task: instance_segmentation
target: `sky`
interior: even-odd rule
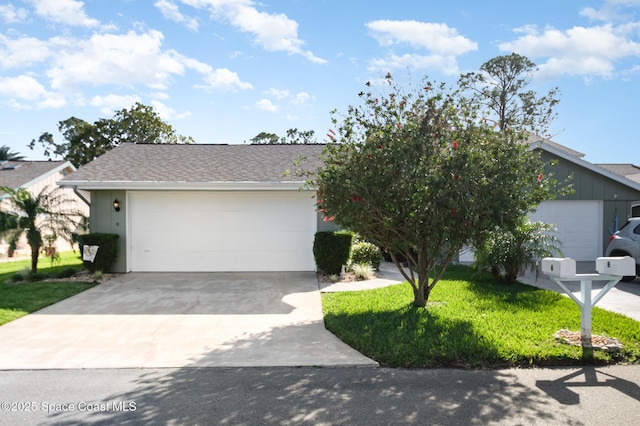
[[[477,71],[486,60],[513,52],[526,56],[539,67],[530,86],[541,95],[558,86],[561,100],[556,109],[558,117],[550,127],[551,140],[586,154],[585,160],[595,163],[640,163],[639,137],[640,57],[640,0],[522,0],[447,1],[403,0],[388,1],[340,0],[0,0],[0,143],[32,160],[44,159],[42,149],[29,150],[28,143],[44,132],[51,132],[58,143],[64,141],[57,129],[58,122],[74,116],[93,123],[137,102],[150,105],[180,134],[193,137],[197,143],[244,143],[262,131],[285,136],[287,129],[313,130],[321,142],[331,127],[331,110],[346,111],[349,105],[356,105],[367,81],[377,81],[389,72],[400,85],[428,78],[433,81],[454,84],[461,73]]]

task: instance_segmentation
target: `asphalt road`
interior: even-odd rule
[[[391,425],[395,424],[464,425],[573,425],[640,424],[640,366],[480,371],[448,370],[407,370],[370,367],[350,368],[209,368],[0,371],[0,425],[78,424],[101,425],[140,425],[161,424],[184,425],[210,424],[247,425],[289,424],[338,425]]]

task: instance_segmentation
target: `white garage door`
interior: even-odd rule
[[[601,201],[593,200],[552,200],[543,202],[539,205],[537,211],[530,215],[531,220],[541,221],[554,224],[558,227],[558,236],[562,243],[563,256],[582,261],[592,261],[602,254],[603,210]]]
[[[128,192],[129,232],[129,269],[133,271],[311,271],[315,269],[312,248],[316,224],[316,215],[314,201],[308,192],[288,191],[242,191],[234,192],[177,191],[173,192]]]

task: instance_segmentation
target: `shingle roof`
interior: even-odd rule
[[[56,171],[61,168],[68,171],[72,170],[71,164],[66,161],[5,161],[0,163],[0,186],[5,186],[15,189],[26,185],[38,179]]]
[[[304,168],[315,169],[320,165],[319,157],[324,146],[320,144],[316,145],[216,145],[194,144],[142,144],[124,143],[78,169],[78,170],[62,180],[62,184],[88,186],[92,184],[113,182],[124,183],[186,183],[199,184],[229,182],[258,182],[263,183],[302,182],[305,178],[296,174],[294,162],[302,157],[308,158]],[[285,175],[286,170],[293,172]]]
[[[599,166],[609,170],[612,172],[640,183],[640,167],[633,164],[596,164]]]

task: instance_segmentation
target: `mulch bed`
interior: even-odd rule
[[[590,347],[594,349],[599,349],[605,351],[615,351],[619,350],[623,347],[618,340],[614,338],[610,338],[600,335],[592,335],[591,342],[592,343]],[[558,342],[576,346],[582,346],[581,333],[563,329],[558,331],[555,336],[556,340]]]

